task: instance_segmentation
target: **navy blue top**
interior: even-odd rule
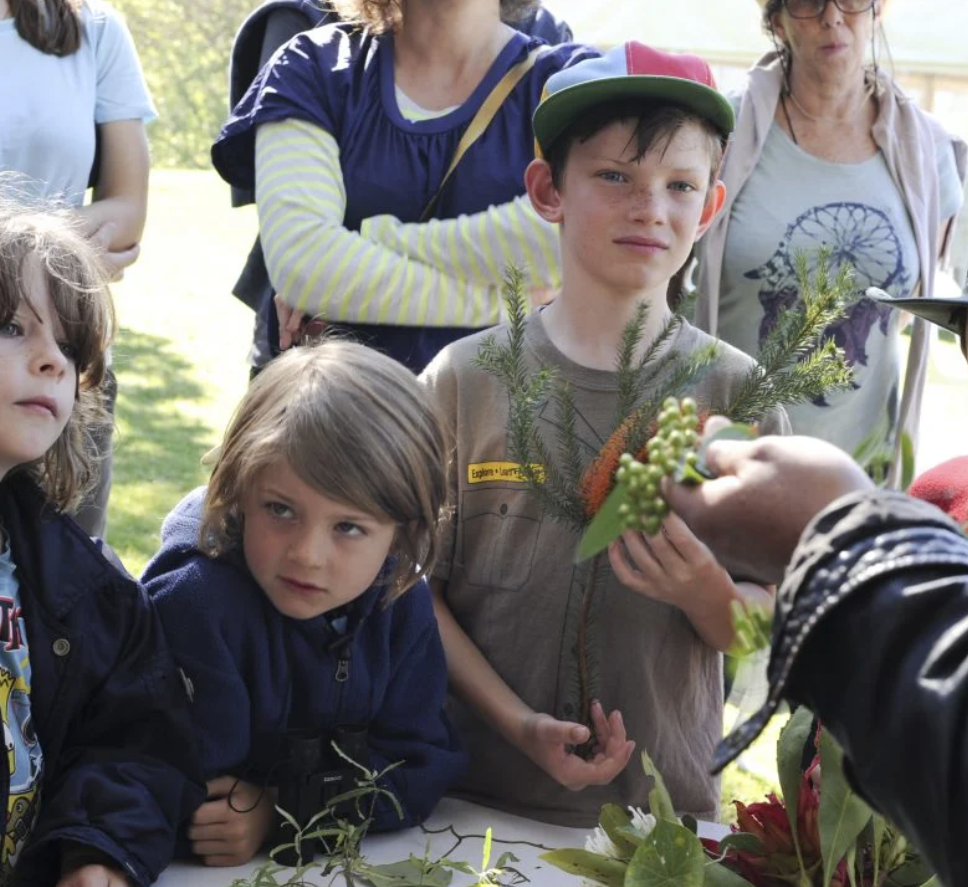
[[[338,144],[347,200],[344,226],[357,231],[363,218],[388,213],[405,222],[416,222],[440,186],[461,137],[482,103],[509,69],[544,41],[515,32],[469,99],[450,114],[428,120],[408,121],[400,113],[394,92],[393,36],[376,36],[347,24],[333,24],[298,34],[266,64],[223,128],[212,149],[213,163],[224,179],[234,186],[254,187],[254,133],[259,124],[297,117],[330,132]],[[524,193],[523,173],[535,154],[531,121],[547,78],[557,71],[598,52],[572,43],[548,49],[503,103],[487,129],[465,154],[441,195],[434,216],[445,219],[484,211],[490,206],[505,203]],[[466,328],[428,328],[358,325],[351,327],[364,339],[419,372],[442,347],[472,331]]]
[[[23,472],[5,477],[0,485],[0,522],[5,527],[20,586],[23,615],[30,643],[32,724],[45,756],[39,814],[25,850],[16,863],[15,884],[52,885],[59,882],[62,841],[78,842],[123,870],[133,886],[148,887],[171,861],[178,828],[206,798],[197,763],[185,690],[168,649],[158,616],[143,589],[126,573],[105,545],[93,542],[71,518],[53,512],[32,480]],[[7,811],[10,762],[0,754],[0,810]]]
[[[374,829],[409,827],[423,820],[467,764],[462,746],[443,712],[447,686],[446,665],[428,586],[423,581],[387,607],[383,603],[384,589],[376,584],[344,609],[345,621],[327,614],[308,620],[295,620],[278,613],[239,557],[211,559],[196,548],[205,491],[202,487],[188,495],[163,522],[161,548],[145,569],[143,580],[156,605],[176,659],[194,686],[193,714],[205,779],[231,773],[256,784],[272,783],[282,761],[284,733],[295,728],[327,732],[339,725],[367,726],[371,769],[381,770],[393,762],[405,761],[387,776],[387,786],[402,805],[405,815],[402,821],[389,804],[377,805]]]

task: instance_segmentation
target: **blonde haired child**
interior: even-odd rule
[[[0,196],[0,611],[0,683],[5,688],[0,711],[7,743],[0,801],[7,822],[0,858],[0,883],[56,884],[60,887],[115,887],[151,884],[171,859],[178,826],[202,797],[201,785],[182,773],[195,768],[184,692],[164,642],[161,626],[144,592],[64,513],[95,475],[89,460],[88,435],[99,416],[106,352],[114,327],[113,309],[96,254],[64,214],[31,210]]]
[[[376,805],[373,827],[383,830],[411,825],[425,818],[464,766],[464,754],[443,713],[447,672],[425,575],[435,562],[437,527],[446,497],[446,442],[429,398],[409,371],[386,356],[360,345],[332,340],[283,354],[254,380],[229,426],[208,487],[194,491],[168,516],[162,530],[162,547],[143,576],[160,609],[177,660],[194,684],[194,716],[210,800],[195,813],[188,834],[193,850],[209,865],[239,864],[256,853],[274,828],[278,781],[287,764],[287,737],[300,732],[327,740],[346,730],[366,734],[365,764],[376,771],[402,760],[385,782],[403,807],[403,819],[387,801]]]

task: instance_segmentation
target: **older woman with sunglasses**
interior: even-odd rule
[[[966,170],[966,146],[913,103],[878,65],[877,39],[883,0],[759,0],[765,27],[776,47],[751,70],[744,91],[734,99],[739,118],[722,174],[728,193],[726,207],[700,244],[698,323],[704,328],[755,356],[779,314],[797,299],[796,257],[802,253],[814,267],[821,247],[829,248],[832,271],[847,262],[854,268],[857,292],[873,284],[897,296],[932,295],[935,273],[961,204]],[[915,439],[927,352],[927,328],[916,319],[902,389],[900,320],[889,308],[861,299],[828,331],[845,352],[856,373],[852,390],[789,410],[794,432],[828,439],[856,457],[877,480],[894,479],[902,429]]]

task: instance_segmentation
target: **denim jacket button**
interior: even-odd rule
[[[64,638],[59,638],[54,641],[52,646],[54,654],[59,657],[67,656],[70,651],[70,642]]]

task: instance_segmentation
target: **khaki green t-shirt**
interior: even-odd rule
[[[589,570],[573,562],[579,536],[547,515],[517,475],[506,448],[507,390],[493,377],[472,363],[485,335],[506,339],[507,326],[458,341],[444,349],[422,375],[455,435],[456,451],[451,477],[454,514],[446,530],[434,576],[447,581],[446,599],[455,617],[503,679],[533,709],[566,720],[579,719],[581,699],[575,653],[577,614]],[[723,695],[722,656],[701,640],[682,610],[628,590],[617,581],[606,562],[607,583],[594,606],[588,664],[605,711],[620,709],[630,738],[654,757],[678,810],[709,819],[719,815],[719,781],[708,774],[714,747],[721,736]],[[644,776],[637,754],[611,785],[574,792],[565,789],[487,726],[474,712],[452,697],[449,710],[471,753],[471,768],[456,790],[477,802],[549,822],[575,826],[593,826],[603,802],[646,806],[650,780]],[[613,427],[618,394],[617,374],[576,365],[554,347],[538,313],[527,319],[525,350],[530,365],[553,365],[574,390],[580,437],[598,450]],[[714,366],[691,393],[703,408],[726,407],[744,378],[752,359],[722,343]],[[714,340],[684,322],[667,348],[688,355]],[[542,409],[538,426],[552,452],[556,452],[556,409],[550,404]],[[780,410],[763,423],[763,433],[786,433],[789,424]]]

